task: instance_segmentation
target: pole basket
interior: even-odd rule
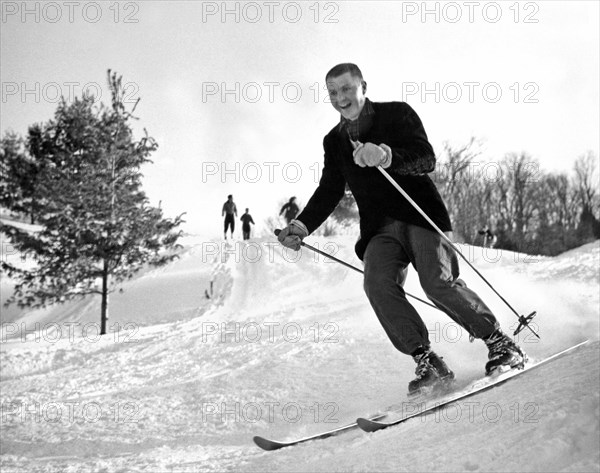
[[[533,310],[533,312],[526,316],[521,315],[518,319],[519,320],[519,324],[513,335],[515,336],[521,332],[525,327],[528,327],[539,339],[539,337],[535,331],[529,327],[529,322],[536,316],[537,312]]]

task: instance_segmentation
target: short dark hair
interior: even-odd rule
[[[325,79],[326,81],[331,77],[338,77],[342,75],[348,71],[353,77],[356,77],[363,81],[363,77],[361,71],[357,65],[352,63],[342,63],[333,67],[326,75]]]

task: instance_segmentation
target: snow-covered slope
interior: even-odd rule
[[[2,311],[1,391],[1,471],[183,471],[596,471],[600,468],[599,333],[599,241],[551,259],[464,246],[465,254],[521,313],[538,310],[537,325],[542,341],[523,332],[517,340],[533,359],[539,359],[589,337],[592,343],[531,373],[430,416],[373,435],[359,431],[267,454],[252,444],[252,435],[292,439],[338,426],[391,405],[407,410],[417,408],[405,399],[406,385],[413,375],[414,362],[392,348],[363,294],[360,274],[304,250],[299,259],[267,238],[226,246],[220,242],[195,242],[177,263],[134,279],[111,302],[111,324],[116,328],[106,337],[95,336],[99,302],[93,299],[40,311]],[[487,351],[481,342],[469,343],[468,336],[441,313],[415,302],[430,329],[432,343],[457,374],[459,387],[482,376]],[[463,278],[490,304],[507,331],[514,327],[515,317],[463,263]],[[313,239],[309,242],[358,266],[351,239],[340,237],[332,240]],[[423,298],[415,274],[410,274],[406,290]],[[2,297],[10,290],[10,283],[2,280]]]

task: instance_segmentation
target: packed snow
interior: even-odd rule
[[[123,285],[123,291],[110,297],[109,335],[98,336],[100,300],[94,297],[44,309],[2,308],[1,355],[1,472],[32,472],[363,471],[600,471],[599,323],[600,307],[600,245],[598,241],[552,258],[461,245],[464,254],[520,313],[538,312],[535,322],[541,341],[524,331],[516,339],[534,362],[588,338],[588,344],[508,383],[384,431],[368,434],[358,430],[272,452],[261,451],[251,440],[254,435],[285,441],[335,428],[391,407],[407,414],[420,407],[406,398],[407,383],[414,375],[414,361],[392,348],[363,294],[361,274],[305,249],[299,254],[283,249],[272,236],[225,243],[189,237],[180,259],[163,268],[149,270]],[[458,389],[482,378],[487,351],[482,341],[470,342],[466,333],[438,311],[415,301],[430,330],[432,345],[456,373]],[[487,301],[508,333],[516,328],[516,317],[463,262],[461,277]],[[351,237],[308,237],[307,242],[360,268]],[[406,291],[424,299],[415,273],[408,276]],[[12,282],[2,277],[2,301],[10,295]]]

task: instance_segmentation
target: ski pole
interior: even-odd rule
[[[532,320],[536,313],[535,311],[527,316],[520,315],[498,291],[493,286],[468,260],[453,243],[417,204],[390,175],[385,169],[380,166],[376,167],[386,178],[408,201],[426,220],[449,244],[463,259],[483,280],[494,292],[511,310],[517,317],[519,321],[519,325],[513,334],[516,335],[526,326],[539,340],[539,335],[529,326],[529,322]]]
[[[301,245],[315,252],[333,260],[341,264],[362,274],[364,274],[364,271],[350,264],[327,253],[301,241]],[[442,311],[438,307],[431,303],[420,298],[405,292],[406,295],[427,305],[433,308]],[[277,237],[281,231],[280,229],[276,229],[274,232]]]

